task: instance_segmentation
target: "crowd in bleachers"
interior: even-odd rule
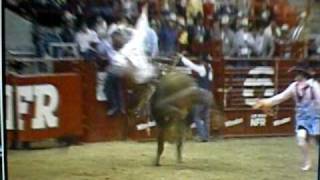
[[[286,14],[296,16],[286,19],[280,18],[281,5],[284,1],[274,1],[270,0],[262,1],[248,0],[238,4],[231,0],[220,1],[216,0],[149,0],[149,17],[151,45],[159,48],[159,52],[152,52],[162,56],[172,56],[178,51],[184,51],[193,54],[199,53],[199,49],[209,49],[202,46],[213,46],[218,48],[224,56],[233,57],[262,57],[285,56],[290,57],[290,51],[279,54],[279,46],[299,42],[303,42],[300,47],[312,54],[320,54],[320,40],[319,36],[308,46],[309,40],[308,17],[309,13],[305,11]],[[90,1],[82,0],[24,0],[20,1],[14,0],[7,0],[7,4],[18,9],[23,13],[31,15],[34,23],[33,40],[39,57],[53,56],[58,57],[66,57],[78,54],[75,49],[73,43],[77,46],[80,55],[87,59],[99,57],[95,53],[101,40],[110,38],[115,27],[127,29],[133,28],[141,10],[142,5],[148,2],[143,0],[123,0],[119,1],[105,0]],[[120,42],[126,40],[115,35],[111,38],[117,38]]]

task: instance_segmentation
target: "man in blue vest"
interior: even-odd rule
[[[210,60],[209,56],[206,54],[201,56],[200,64],[196,64],[191,61],[185,57],[181,55],[181,60],[183,64],[191,69],[196,75],[196,79],[201,92],[201,97],[199,98],[204,99],[199,101],[199,103],[194,104],[192,112],[193,116],[193,119],[196,125],[197,129],[197,133],[199,137],[201,142],[206,142],[209,140],[210,134],[210,122],[211,108],[213,100],[213,97],[211,91],[212,86],[213,74],[212,68],[210,64]]]

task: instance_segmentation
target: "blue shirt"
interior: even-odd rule
[[[177,34],[176,30],[167,26],[163,26],[161,29],[160,34],[160,42],[161,50],[164,51],[165,54],[171,56],[169,55],[173,55],[176,49],[177,35]]]
[[[113,47],[110,43],[110,42],[106,40],[102,40],[98,45],[97,50],[98,48],[98,53],[104,57],[108,58],[110,62],[111,63],[116,61],[116,54],[118,53]]]
[[[146,50],[145,50],[148,56],[155,57],[158,53],[159,50],[158,45],[158,37],[156,33],[152,28],[148,28],[147,32],[147,36],[144,43],[145,43],[146,47]]]

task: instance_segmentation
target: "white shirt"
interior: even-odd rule
[[[301,33],[304,28],[304,25],[298,25],[294,30],[292,36],[292,40],[298,40],[299,37]]]
[[[96,29],[95,27],[97,33],[99,37],[106,35],[108,30],[107,24],[104,20],[103,22],[96,25]]]
[[[270,25],[265,29],[264,34],[270,37],[274,38],[275,35],[276,36],[280,37],[281,35],[281,30],[278,28],[276,28],[275,32],[276,30],[276,34],[274,35],[272,29],[271,25]]]
[[[238,54],[243,55],[250,55],[252,51],[251,47],[253,47],[255,42],[255,40],[253,36],[250,32],[247,32],[242,29],[241,29],[237,32],[236,37],[236,43],[239,48],[239,50]]]
[[[269,103],[271,103],[273,106],[281,103],[291,98],[296,96],[296,92],[297,93],[301,94],[301,89],[305,86],[298,85],[298,87],[297,89],[296,87],[298,82],[296,81],[292,83],[284,90],[284,91],[279,94],[267,99],[266,101]],[[315,98],[316,105],[320,110],[320,86],[319,82],[318,82],[313,79],[308,79],[310,80],[305,81],[305,83],[313,88],[313,90]],[[305,94],[304,99],[308,100],[311,99],[311,94],[309,90],[306,90]],[[297,91],[298,88],[298,92]],[[296,103],[298,103],[297,101]]]
[[[255,43],[256,47],[255,45],[257,51],[259,54],[262,53],[264,41],[264,36],[262,35],[257,35],[255,38]]]
[[[272,27],[270,25],[264,30],[264,34],[265,34],[272,37],[273,36]]]
[[[145,47],[144,40],[146,39],[148,32],[149,27],[148,20],[146,12],[143,11],[137,21],[135,29],[133,32],[132,36],[128,42],[123,46],[119,52],[122,55],[128,60],[128,64],[134,68],[134,71],[132,71],[132,74],[134,78],[136,83],[143,83],[147,82],[152,78],[156,77],[157,73],[155,68],[153,64],[149,61],[147,56],[145,52],[144,45]]]
[[[198,65],[194,63],[188,59],[186,57],[182,56],[181,60],[185,66],[189,67],[189,68],[198,73],[200,77],[205,77],[206,75],[206,69],[204,65],[203,64],[199,65]],[[209,66],[209,77],[208,77],[211,82],[213,79],[213,75],[211,66]]]
[[[76,34],[75,38],[76,42],[79,46],[80,48],[80,52],[86,52],[89,48],[90,50],[90,43],[93,42],[99,42],[99,39],[97,33],[95,31],[88,29],[87,28],[87,32],[80,31],[77,33]]]
[[[236,34],[236,39],[237,43],[240,43],[240,45],[245,46],[248,44],[253,45],[254,45],[255,40],[254,39],[253,35],[249,32],[245,32],[243,29],[240,29]]]

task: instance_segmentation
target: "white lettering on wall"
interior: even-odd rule
[[[276,120],[273,122],[273,126],[279,126],[290,122],[291,120],[291,118],[289,117],[285,118],[279,120]]]
[[[14,129],[13,118],[13,90],[12,86],[8,85],[5,86],[6,90],[6,127],[8,130],[12,130]]]
[[[250,120],[250,126],[254,127],[265,126],[266,126],[266,121],[267,121],[266,119],[267,115],[265,114],[252,114]]]
[[[17,114],[18,120],[18,129],[20,130],[24,130],[24,127],[23,114],[27,114],[28,112],[29,102],[31,102],[33,101],[33,97],[32,88],[31,86],[20,86],[18,87],[17,88],[17,106],[18,110]]]
[[[238,118],[238,119],[226,121],[225,123],[225,127],[229,127],[238,125],[244,122],[244,119],[242,118]]]
[[[34,102],[35,111],[34,116],[31,120],[31,129],[37,129],[54,128],[58,127],[59,123],[59,118],[54,114],[58,110],[59,100],[59,94],[57,89],[53,85],[45,84],[43,85],[39,85],[17,86],[16,89],[16,107],[14,107],[13,92],[13,87],[9,85],[6,85],[6,125],[8,130],[12,130],[15,129],[14,122],[14,108],[17,108],[17,123],[18,130],[24,130],[24,115],[30,113],[30,104]]]
[[[40,85],[34,87],[34,91],[36,104],[35,114],[35,118],[32,119],[32,126],[31,124],[32,129],[43,129],[47,127],[51,128],[58,127],[58,117],[54,115],[54,113],[57,109],[58,105],[58,98],[59,98],[57,89],[54,86],[50,85]],[[46,101],[46,97],[48,97],[50,101],[46,102]]]

